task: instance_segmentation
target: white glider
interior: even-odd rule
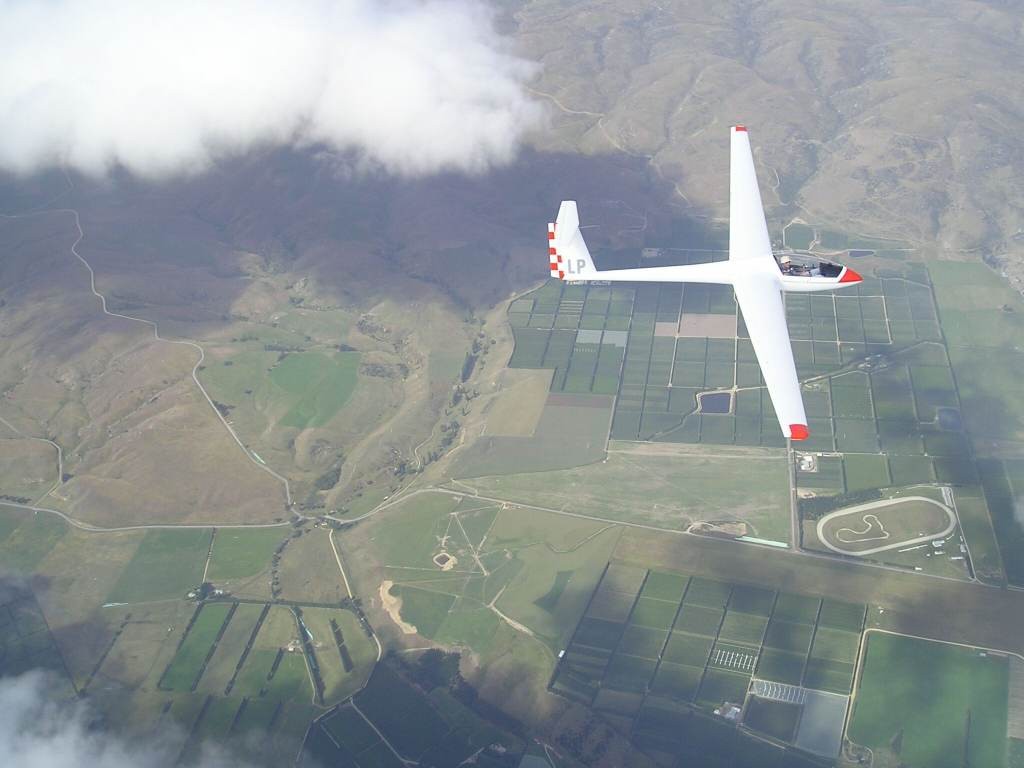
[[[772,250],[756,176],[747,129],[738,125],[731,127],[729,261],[689,265],[609,270],[597,270],[579,228],[577,207],[575,201],[562,201],[556,222],[548,225],[549,250],[551,275],[563,280],[695,283],[727,284],[732,286],[784,435],[793,440],[803,440],[810,436],[787,328],[782,292],[811,292],[832,290],[861,282],[862,277],[850,268],[818,259],[810,263],[796,264],[790,255],[782,255],[778,260]]]

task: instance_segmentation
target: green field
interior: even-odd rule
[[[667,629],[672,626],[675,620],[677,611],[677,604],[655,599],[639,597],[635,605],[629,621],[638,625],[663,629]]]
[[[273,606],[268,613],[242,668],[239,672],[232,692],[239,695],[254,697],[268,696],[280,701],[298,700],[308,702],[313,697],[305,663],[300,653],[282,652],[299,637],[291,610],[284,606]]]
[[[689,581],[686,577],[676,574],[650,572],[644,583],[641,593],[644,597],[666,600],[677,604],[687,588]]]
[[[343,707],[324,721],[323,726],[335,739],[353,755],[357,755],[367,749],[380,742],[380,738],[363,717],[350,707]]]
[[[712,637],[707,636],[693,635],[680,631],[673,631],[667,645],[664,650],[664,659],[679,664],[701,667],[705,665],[710,654],[713,643]]]
[[[860,455],[852,454],[844,456],[844,464],[846,488],[850,491],[872,488],[878,488],[890,486],[890,480],[886,455]]]
[[[942,320],[943,329],[950,346],[1014,347],[1024,335],[1024,305],[1019,294],[999,275],[985,264],[978,261],[968,262],[934,261],[929,267]]]
[[[229,357],[205,365],[201,370],[202,381],[214,400],[236,410],[232,417],[239,420],[244,431],[256,434],[273,425],[303,429],[324,426],[342,409],[356,388],[360,361],[359,352],[279,352],[265,351],[262,343],[259,350],[245,349]],[[284,345],[290,347],[303,337],[284,340]]]
[[[16,572],[31,573],[43,559],[63,537],[67,531],[67,524],[56,515],[33,513],[10,507],[6,507],[0,503],[0,560],[4,567]]]
[[[365,683],[376,660],[376,646],[362,629],[357,618],[351,611],[316,608],[304,608],[302,612],[302,619],[313,637],[312,643],[324,686],[324,703],[328,705],[336,703],[353,694]],[[344,651],[339,650],[332,624],[332,619],[340,634]]]
[[[66,670],[64,661],[37,602],[29,593],[22,594],[20,589],[4,589],[3,599],[9,601],[0,605],[0,675],[12,677],[34,669],[44,669],[56,673],[55,677],[71,691],[69,680],[65,680]]]
[[[849,631],[860,632],[864,624],[865,608],[864,604],[854,604],[828,598],[824,598],[818,620],[820,626]]]
[[[898,737],[899,759],[909,765],[931,768],[958,768],[965,764],[996,768],[1005,765],[1008,681],[1007,659],[971,649],[889,634],[871,634],[868,641],[865,661],[850,723],[849,736],[853,741],[877,751],[892,750],[893,740]]]
[[[223,625],[231,606],[226,603],[211,603],[203,605],[178,650],[174,658],[161,679],[160,686],[166,690],[191,691],[197,682],[202,667]]]
[[[959,487],[955,492],[955,501],[961,529],[969,545],[973,565],[976,575],[981,581],[992,584],[1002,584],[1005,579],[999,544],[993,526],[993,519],[986,501],[983,489],[977,486]],[[981,473],[984,462],[979,462],[979,474]],[[1007,544],[1012,546],[1012,541],[1008,539]]]
[[[628,627],[622,637],[618,647],[619,653],[650,659],[657,659],[661,653],[669,634],[667,630],[636,625]]]
[[[107,602],[141,602],[184,597],[189,590],[198,586],[201,581],[211,538],[211,529],[184,529],[180,530],[151,530],[146,533],[134,555],[107,597]]]
[[[433,747],[437,746],[450,729],[445,721],[420,693],[403,681],[401,677],[386,664],[376,665],[367,687],[355,697],[356,703],[367,718],[375,725],[403,756],[416,759]]]
[[[795,733],[800,714],[800,706],[753,697],[748,705],[744,720],[744,724],[748,727],[774,737],[782,741],[791,741]]]
[[[731,610],[726,613],[725,619],[719,633],[720,638],[727,641],[750,645],[760,645],[763,634],[768,621],[766,617],[736,612]]]
[[[810,624],[815,623],[821,603],[820,599],[796,594],[781,592],[778,596],[774,607],[773,618],[783,621]]]
[[[342,707],[312,730],[306,744],[307,753],[317,760],[317,764],[371,768],[375,766],[401,767],[402,763],[381,740],[377,730],[407,761],[426,766],[452,766],[464,764],[468,760],[483,766],[515,765],[526,746],[522,740],[505,731],[472,706],[468,706],[440,680],[428,680],[417,676],[416,668],[421,659],[407,663],[392,661],[377,665],[366,688],[356,695],[353,708]],[[500,757],[496,759],[484,749],[491,746]]]
[[[833,629],[823,626],[819,626],[815,634],[811,650],[811,656],[819,658],[851,663],[856,659],[860,636],[859,632],[850,632]]]
[[[239,716],[234,732],[238,734],[243,735],[251,731],[262,733],[267,731],[279,705],[278,701],[265,698],[251,698],[247,700],[245,709]]]
[[[391,593],[402,600],[401,614],[403,619],[417,628],[418,633],[424,637],[433,638],[437,633],[455,601],[456,597],[450,594],[423,589],[406,585],[396,585],[391,588]]]
[[[942,262],[930,265],[944,331],[950,347],[950,355],[962,404],[964,427],[974,438],[987,437],[1021,440],[1024,435],[1024,408],[1019,397],[1014,396],[1024,371],[1024,356],[1017,347],[1024,330],[1024,301],[1000,276],[980,262]]]
[[[758,677],[768,680],[795,685],[799,685],[801,681],[806,658],[804,654],[777,649],[766,646],[761,653],[758,664],[757,673]]]
[[[330,355],[314,352],[289,354],[269,371],[269,381],[278,389],[287,409],[280,419],[280,424],[302,429],[323,426],[342,408],[355,389],[360,357],[359,353],[347,352]]]
[[[212,696],[201,719],[197,725],[193,735],[193,742],[198,749],[198,742],[207,739],[218,741],[225,740],[232,725],[241,702],[241,697],[230,697]],[[192,753],[187,750],[183,755],[183,759],[191,759]]]
[[[1007,580],[1013,585],[1024,586],[1024,527],[1018,511],[1024,502],[1024,460],[1010,460],[984,459],[977,462],[985,497],[998,543]]]
[[[287,653],[281,659],[276,671],[271,664],[271,674],[266,684],[267,695],[283,701],[295,700],[300,701],[309,701],[311,697],[311,686],[305,661],[300,653]]]
[[[716,636],[724,614],[724,610],[695,605],[684,604],[680,611],[675,624],[675,629],[695,634],[709,636]]]
[[[526,626],[554,652],[561,648],[576,625],[610,555],[619,531],[601,524],[512,506],[499,510],[499,505],[472,499],[461,500],[439,491],[399,505],[366,529],[365,547],[356,538],[339,539],[339,546],[354,547],[352,557],[363,557],[368,553],[383,566],[393,594],[402,598],[401,617],[418,628],[419,632],[440,642],[467,646],[479,653],[488,653],[503,621],[490,606],[493,600],[501,613]],[[432,560],[444,540],[444,551],[458,560],[451,571],[442,571]],[[549,663],[540,654],[535,663]]]
[[[240,657],[250,639],[264,606],[253,604],[239,604],[200,681],[199,690],[222,695],[234,675]]]
[[[247,529],[234,528],[218,529],[215,535],[207,577],[209,581],[216,583],[246,578],[257,574],[269,567],[271,557],[274,551],[289,535],[290,529],[286,527]]]
[[[802,654],[806,653],[810,645],[813,629],[811,625],[789,622],[773,618],[769,624],[764,641],[765,646],[785,651]]]

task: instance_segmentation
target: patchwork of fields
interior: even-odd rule
[[[159,690],[182,695],[167,699],[172,708],[198,702],[199,711],[177,719],[191,730],[182,755],[187,757],[198,750],[204,738],[221,740],[254,730],[265,740],[279,737],[289,742],[303,733],[306,726],[292,717],[308,717],[314,705],[325,707],[344,699],[363,686],[376,661],[376,647],[353,612],[341,609],[291,608],[254,603],[210,602],[198,605],[172,658],[158,680]]]
[[[52,671],[64,682],[66,695],[71,696],[75,693],[62,656],[48,627],[40,606],[31,592],[12,585],[0,583],[0,677],[15,676],[31,670],[42,669]]]
[[[829,723],[811,722],[807,731],[800,717],[808,692],[820,691],[847,696],[851,690],[866,606],[748,586],[610,563],[562,657],[550,684],[554,691],[585,702],[643,732],[647,709],[678,711],[681,706],[709,713],[729,701],[743,708],[752,682],[777,684],[749,700],[763,699],[750,727],[768,721],[762,728],[779,740],[806,747],[822,743],[821,730],[831,733],[829,758],[835,755],[846,706],[839,707]],[[785,731],[773,730],[766,712],[778,706],[776,700],[790,705],[793,726]],[[659,737],[670,741],[674,736],[663,734]]]
[[[376,667],[367,685],[352,701],[316,722],[306,743],[306,756],[321,764],[347,768],[401,767],[408,761],[421,766],[456,766],[471,758],[473,763],[484,768],[501,768],[516,764],[525,747],[523,741],[483,719],[461,701],[443,684],[430,685],[421,679],[418,687],[410,682],[399,664],[383,663]]]
[[[970,355],[1013,354],[1012,341],[1020,323],[1011,308],[1024,306],[984,265],[910,262],[871,256],[857,265],[867,278],[857,286],[832,294],[786,296],[787,317],[812,435],[798,450],[814,460],[800,463],[796,478],[802,518],[811,522],[829,511],[879,497],[879,491],[941,484],[955,487],[956,515],[968,549],[942,560],[915,553],[872,555],[872,559],[941,575],[1023,584],[1024,527],[1011,512],[1022,498],[1009,479],[1015,471],[1013,460],[977,465],[975,442],[986,437],[1010,437],[1005,424],[991,425],[993,409],[979,406],[994,402],[993,386],[1013,389],[1003,362],[982,358],[973,369]],[[607,393],[616,395],[610,437],[622,441],[777,447],[785,445],[740,315],[727,286],[643,284],[573,285],[551,281],[509,307],[517,345],[509,366],[553,369],[552,392]],[[720,258],[722,254],[673,251],[666,261],[692,263]],[[963,393],[964,380],[976,380],[975,369],[992,369],[991,378]],[[721,391],[727,405],[701,406],[700,393]],[[538,469],[509,462],[500,474],[530,473]],[[819,546],[812,525],[801,529],[808,546]],[[794,237],[815,237],[813,228],[796,225]],[[499,473],[463,472],[462,478]],[[952,325],[948,339],[939,318]],[[953,289],[959,280],[967,286],[967,293]],[[498,482],[482,482],[492,493]],[[578,455],[579,465],[595,459]]]

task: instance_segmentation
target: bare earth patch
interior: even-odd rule
[[[458,561],[455,557],[446,552],[440,552],[433,557],[433,562],[443,571],[449,571],[454,568]]]
[[[402,630],[403,634],[416,634],[418,630],[415,626],[407,622],[402,619],[400,613],[402,602],[401,598],[395,596],[390,593],[391,588],[395,583],[390,580],[385,580],[380,583],[379,594],[384,609],[395,624]]]
[[[682,313],[679,324],[678,337],[702,337],[731,339],[735,338],[737,330],[737,320],[735,314],[702,314]]]
[[[549,369],[506,369],[500,374],[499,383],[501,391],[497,393],[486,413],[486,434],[497,436],[533,436],[547,398],[553,372]]]

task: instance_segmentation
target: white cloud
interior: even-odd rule
[[[117,165],[149,177],[201,170],[219,155],[242,152],[260,145],[321,143],[396,174],[419,175],[442,170],[479,171],[512,159],[522,134],[541,123],[541,107],[526,97],[522,86],[536,67],[513,54],[494,29],[490,12],[476,0],[149,0],[0,0],[0,169],[24,173],[61,163],[98,176]]]
[[[45,673],[31,672],[14,678],[0,678],[0,765],[22,768],[148,768],[172,768],[176,763],[183,735],[173,726],[161,726],[146,743],[130,743],[96,726],[90,708],[83,701],[69,701],[65,698],[54,697],[52,686],[56,681]],[[222,750],[205,748],[195,764],[204,768],[238,768],[243,764]]]

